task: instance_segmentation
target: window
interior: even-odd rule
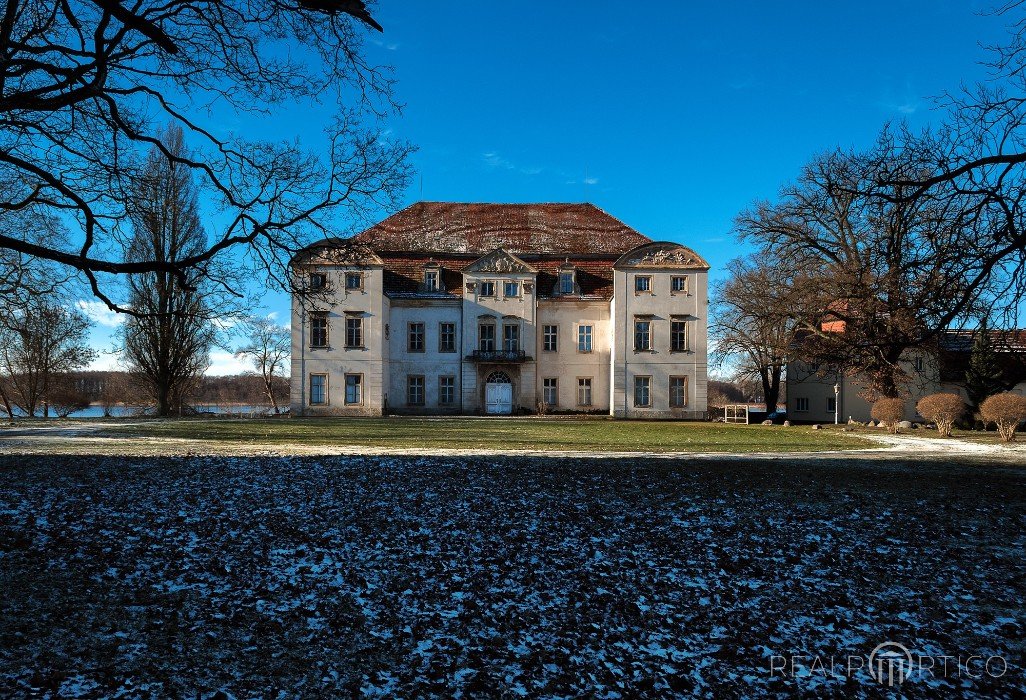
[[[586,378],[577,378],[578,387],[577,402],[579,406],[592,406],[592,378],[588,377]]]
[[[362,404],[362,374],[345,374],[345,404],[349,405]]]
[[[408,327],[408,350],[411,352],[424,352],[425,348],[425,324],[421,322],[410,323]]]
[[[671,408],[681,408],[687,405],[687,376],[670,376],[669,399]]]
[[[641,320],[635,319],[635,351],[648,351],[652,349],[651,342],[651,321],[647,320]]]
[[[492,323],[483,323],[479,325],[479,352],[495,352],[495,325]]]
[[[573,294],[574,290],[574,271],[565,271],[560,273],[559,280],[559,293],[566,295]]]
[[[543,385],[542,400],[545,405],[554,406],[558,403],[558,382],[557,378],[543,378]]]
[[[327,375],[323,374],[310,374],[310,405],[323,405],[327,403]]]
[[[421,375],[409,375],[407,378],[407,404],[415,406],[424,405],[425,401],[424,392],[424,377]]]
[[[504,284],[504,297],[511,298],[519,297],[520,284],[516,281],[506,281]]]
[[[486,282],[481,282],[479,295],[485,297],[495,297],[495,281],[484,281]]]
[[[438,270],[426,270],[424,276],[424,286],[426,291],[437,291],[439,288],[439,274]]]
[[[827,413],[834,413],[836,410],[836,397],[827,397]]]
[[[687,294],[689,291],[689,281],[687,276],[671,276],[671,293],[678,294]]]
[[[327,347],[328,343],[328,321],[326,315],[314,315],[311,319],[311,347]]]
[[[557,350],[558,326],[554,325],[543,325],[543,351],[548,352],[556,352]]]
[[[439,376],[439,398],[438,403],[441,405],[450,405],[455,403],[455,376]]]
[[[355,315],[346,315],[346,341],[345,346],[348,348],[363,348],[363,318]]]
[[[644,376],[635,377],[634,388],[634,405],[637,407],[651,407],[651,377]]]
[[[310,288],[314,290],[318,290],[326,287],[327,281],[326,275],[322,273],[312,273],[310,276]]]
[[[683,352],[689,350],[689,326],[687,321],[683,320],[671,320],[671,335],[670,342],[672,352]]]
[[[801,412],[807,412],[809,409],[809,399],[806,397],[800,397],[796,399],[796,411]]]
[[[651,276],[635,276],[635,293],[651,293]]]
[[[921,373],[924,371],[924,358],[920,356],[914,359],[914,367],[916,372]]]
[[[519,326],[514,324],[504,324],[503,347],[504,352],[511,353],[519,352],[520,347],[519,342]]]
[[[578,351],[584,353],[588,353],[592,352],[592,325],[582,325],[578,327]]]
[[[354,290],[361,290],[363,287],[363,274],[356,272],[347,272],[345,276],[345,281],[346,289],[351,291]]]
[[[442,322],[439,326],[439,352],[456,352],[456,324],[449,322]]]

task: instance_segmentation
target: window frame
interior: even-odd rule
[[[575,270],[561,270],[559,273],[558,286],[560,296],[561,295],[573,295],[576,288]],[[564,283],[565,281],[569,281],[568,289]]]
[[[669,402],[670,408],[685,408],[689,405],[688,401],[689,379],[688,375],[670,375],[668,384]],[[679,381],[681,388],[681,399],[679,403],[675,401],[674,388],[675,381]]]
[[[809,412],[809,397],[795,397],[795,413],[805,413]]]
[[[439,375],[438,380],[438,405],[445,406],[456,405],[456,375]],[[451,397],[447,402],[445,399],[445,389],[451,389]],[[446,380],[451,380],[451,387],[445,387],[442,382]]]
[[[594,352],[594,343],[593,339],[594,331],[594,324],[579,324],[577,330],[577,352],[583,354],[588,354]],[[587,348],[582,348],[582,341],[587,337]]]
[[[542,381],[542,403],[546,406],[558,406],[559,393],[558,395],[559,384],[558,377],[544,377]],[[552,391],[555,400],[551,402],[547,400],[549,391]],[[551,387],[547,384],[551,382]]]
[[[503,298],[511,299],[512,298],[520,298],[521,294],[522,286],[519,280],[503,280]],[[514,294],[510,294],[508,293],[510,286],[514,286],[516,290]]]
[[[414,353],[422,353],[426,352],[426,324],[423,322],[408,322],[407,337],[407,352]],[[419,327],[419,347],[414,347],[415,327]]]
[[[689,275],[672,275],[670,279],[670,291],[671,295],[683,295],[685,296],[690,295],[690,282]],[[681,289],[675,289],[677,281],[681,282]]]
[[[582,407],[593,407],[593,377],[588,377],[577,377],[577,406]],[[587,401],[582,401],[582,390],[587,391]]]
[[[671,317],[670,324],[670,351],[673,352],[683,353],[691,351],[690,344],[690,322],[688,319]],[[683,335],[683,340],[682,345],[678,346],[678,335]],[[679,324],[684,328],[680,331],[676,331],[675,326]]]
[[[836,398],[835,396],[828,396],[826,401],[827,407],[827,412],[831,414],[836,413],[837,409]]]
[[[479,352],[483,353],[496,351],[496,324],[493,320],[489,322],[478,322],[478,338],[477,347]],[[490,338],[485,338],[482,330],[486,327],[490,328]],[[485,340],[489,340],[491,345],[490,349],[486,349],[483,345]]]
[[[326,289],[328,285],[328,281],[327,274],[323,272],[309,272],[310,284],[310,289],[314,291]],[[316,283],[315,280],[320,280],[320,283]]]
[[[439,291],[441,287],[440,282],[440,270],[437,268],[432,268],[424,270],[424,279],[423,284],[425,291],[432,292]],[[433,279],[433,285],[429,280]]]
[[[363,405],[364,401],[363,378],[363,373],[344,373],[344,389],[343,404],[349,406],[354,406]],[[354,401],[350,401],[350,397],[349,393],[350,387],[350,378],[356,378],[355,386],[357,387],[359,394],[358,400]]]
[[[520,335],[520,326],[516,323],[504,323],[503,326],[502,352],[507,353],[519,353],[521,348]],[[510,335],[510,331],[513,331],[512,334],[515,347],[509,347]]]
[[[309,342],[310,349],[321,349],[330,347],[330,325],[327,313],[315,313],[311,314]],[[317,323],[319,322],[323,323],[323,343],[317,343],[317,336],[318,332]]]
[[[495,280],[484,280],[479,283],[478,297],[495,298],[497,290]],[[485,289],[490,289],[490,293],[486,292]]]
[[[633,395],[635,408],[652,408],[652,375],[634,375],[634,380]],[[647,403],[642,403],[638,402],[639,390],[642,384],[641,380],[645,380],[644,385],[647,396]]]
[[[640,275],[636,274],[634,277],[634,290],[636,295],[649,294],[653,294],[652,285],[653,280],[652,275]],[[643,282],[644,284],[644,289],[640,288],[639,285]]]
[[[439,353],[453,353],[457,352],[457,333],[456,328],[457,324],[454,322],[439,322]],[[451,336],[452,342],[451,347],[447,347],[443,342],[447,334],[444,329],[447,325],[452,327]]]
[[[425,375],[419,374],[407,375],[406,390],[406,406],[426,406],[426,388]],[[416,380],[419,380],[420,402],[411,401]]]
[[[308,381],[308,404],[311,406],[323,406],[330,405],[329,382],[329,373],[310,373]],[[314,401],[314,378],[323,379],[322,396],[323,401]]]
[[[634,352],[650,352],[654,351],[652,339],[652,319],[643,317],[635,317],[634,322]],[[644,325],[643,331],[639,328]],[[639,343],[640,339],[644,343]]]
[[[542,352],[558,352],[558,324],[542,324]]]
[[[354,271],[346,271],[344,275],[344,280],[345,290],[348,292],[359,291],[363,291],[364,287],[364,276],[362,272]],[[350,279],[356,278],[358,285],[356,286],[350,286]]]
[[[363,349],[366,347],[364,343],[364,320],[361,315],[353,313],[347,313],[345,316],[345,349]],[[357,324],[356,332],[358,335],[357,342],[351,342],[351,335],[353,331],[351,327],[351,323]]]

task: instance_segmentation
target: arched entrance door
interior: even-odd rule
[[[485,413],[496,415],[508,415],[512,413],[513,403],[511,378],[504,372],[496,371],[487,376],[485,387]]]

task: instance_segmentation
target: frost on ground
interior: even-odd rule
[[[863,669],[846,678],[842,666],[884,641],[900,642],[916,655],[1002,656],[1008,667],[999,679],[978,673],[915,674],[901,687],[906,696],[1021,697],[1026,691],[1023,663],[1026,646],[1026,472],[1009,467],[795,462],[396,458],[172,458],[0,457],[0,696],[123,697],[596,697],[878,695],[882,690]],[[795,657],[798,665],[771,672],[775,659]]]

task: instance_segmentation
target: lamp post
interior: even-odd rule
[[[839,397],[840,387],[839,383],[835,383],[833,387],[835,396],[835,425],[839,424]]]

